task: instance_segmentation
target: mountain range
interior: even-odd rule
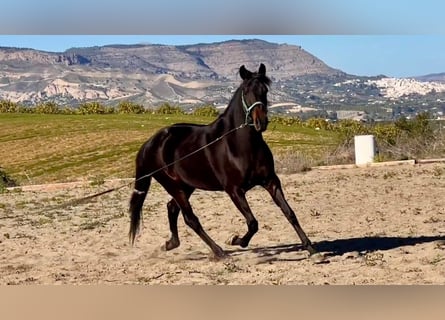
[[[445,72],[441,73],[438,73],[430,74],[422,76],[415,77],[416,80],[427,82],[441,82],[445,83]]]
[[[263,62],[273,83],[269,98],[272,104],[282,106],[276,110],[282,111],[299,106],[317,109],[337,109],[343,107],[365,105],[371,103],[383,103],[395,98],[384,93],[389,91],[385,76],[369,77],[358,77],[331,67],[299,46],[272,43],[261,40],[234,40],[216,43],[174,46],[153,44],[113,45],[69,49],[63,52],[48,52],[31,49],[0,47],[0,100],[8,100],[26,105],[33,105],[51,100],[61,105],[75,106],[87,101],[99,101],[105,104],[115,104],[122,100],[130,100],[147,106],[155,106],[165,102],[189,106],[211,104],[224,107],[240,82],[238,71],[241,64],[254,71]],[[406,95],[424,96],[432,91],[435,95],[444,91],[439,82],[445,83],[445,73],[412,79],[416,83],[424,83],[421,91],[406,91]]]

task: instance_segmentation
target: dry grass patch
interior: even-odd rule
[[[187,115],[151,115],[147,114],[135,115],[122,114],[104,115],[48,115],[26,114],[0,114],[0,123],[2,127],[0,134],[0,151],[2,157],[0,165],[20,184],[36,184],[82,180],[99,177],[106,178],[125,178],[133,176],[135,154],[140,146],[156,131],[162,127],[180,122],[197,123],[210,123],[212,118]],[[308,158],[319,156],[336,143],[334,133],[299,127],[291,127],[279,124],[271,124],[270,129],[264,135],[274,154],[291,153],[284,159],[286,163],[283,167],[289,168],[293,166],[291,158],[297,154],[299,159],[306,153]],[[293,172],[299,169],[289,169]]]

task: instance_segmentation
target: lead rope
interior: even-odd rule
[[[187,158],[199,152],[204,149],[220,140],[231,133],[240,129],[246,126],[248,124],[244,123],[239,126],[232,129],[222,135],[209,143],[178,159],[160,168],[159,168],[152,172],[146,175],[140,177],[133,182],[136,182],[145,178],[147,178],[158,172],[163,170]]]
[[[247,126],[252,126],[253,124],[248,122],[249,117],[252,109],[257,105],[262,104],[262,102],[258,101],[247,107],[244,97],[244,93],[242,90],[242,104],[246,115],[245,122],[237,127],[233,128],[214,140],[205,145],[182,157],[153,171],[148,174],[144,175],[129,183],[100,192],[84,197],[76,199],[57,205],[48,208],[45,210],[52,210],[64,208],[68,206],[72,206],[84,203],[90,200],[108,193],[110,193],[129,186],[134,183],[143,179],[150,177],[159,172],[199,152],[222,139],[233,132],[234,132]],[[143,194],[144,192],[135,189],[136,193]]]
[[[90,200],[103,195],[109,193],[113,192],[131,185],[132,184],[143,179],[150,177],[158,172],[163,170],[191,156],[199,152],[222,139],[233,132],[243,128],[248,125],[246,122],[237,127],[233,128],[214,140],[186,155],[147,174],[138,178],[137,179],[126,184],[103,191],[84,197],[76,199],[57,205],[44,209],[49,210],[61,209],[70,206],[78,205],[79,204],[84,203]],[[137,190],[134,191],[143,194],[144,192]]]

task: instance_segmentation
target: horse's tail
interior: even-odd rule
[[[143,204],[148,192],[151,182],[152,176],[144,176],[144,174],[138,174],[138,167],[136,173],[135,188],[131,196],[129,209],[130,213],[130,224],[129,237],[132,245],[134,244],[135,238],[140,228],[140,224],[142,215],[142,210]]]

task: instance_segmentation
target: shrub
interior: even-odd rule
[[[21,113],[34,113],[34,108],[26,106],[19,105],[18,107],[18,111],[16,112]]]
[[[127,114],[141,114],[145,112],[145,108],[141,105],[128,101],[120,101],[117,107],[117,111],[118,113]]]
[[[332,128],[333,128],[331,123],[322,118],[311,118],[307,120],[306,120],[304,124],[306,126],[310,128],[317,129],[332,130]]]
[[[42,103],[37,105],[34,109],[33,111],[36,113],[41,114],[56,114],[60,113],[60,110],[58,106],[53,102],[45,102],[47,103]]]
[[[303,123],[301,119],[297,117],[293,117],[279,116],[273,115],[275,116],[270,117],[270,122],[272,123],[276,123],[288,126],[299,125],[300,127]]]
[[[397,143],[399,136],[400,138],[402,131],[393,123],[389,123],[391,124],[378,124],[373,127],[371,133],[375,136],[377,143],[385,143],[389,145],[394,145]]]
[[[346,143],[352,143],[354,136],[359,135],[370,134],[370,126],[367,126],[363,123],[354,120],[344,119],[346,120],[341,120],[338,122],[336,124],[333,128],[333,130],[337,131],[342,139]]]
[[[379,153],[376,158],[376,161],[384,161],[413,159],[442,156],[445,151],[445,136],[439,132],[435,132],[430,122],[428,113],[422,113],[410,120],[405,118],[401,118],[395,122],[386,124],[380,123],[373,126],[355,121],[351,120],[341,120],[332,127],[336,131],[340,134],[341,142],[337,148],[328,157],[327,161],[331,163],[353,162],[354,158],[353,139],[354,135],[371,134],[375,136]]]
[[[395,122],[395,126],[402,131],[404,131],[408,136],[413,137],[428,137],[432,136],[433,130],[430,124],[429,119],[430,118],[429,113],[425,112],[418,114],[413,120],[408,120],[404,117],[400,118]]]
[[[84,103],[79,106],[78,113],[81,114],[107,114],[114,113],[114,108],[112,107],[107,107],[98,102],[87,102],[89,103]]]
[[[198,116],[213,117],[217,117],[219,114],[218,110],[213,106],[208,105],[210,106],[204,106],[196,108],[193,112],[193,115]]]
[[[72,115],[77,113],[77,109],[70,107],[65,107],[61,109],[60,112],[62,114],[68,115]]]
[[[157,114],[183,114],[185,113],[183,109],[182,109],[178,106],[172,106],[168,103],[164,103],[154,112]]]
[[[389,124],[381,128],[375,128],[374,133],[377,138],[377,145],[379,146],[380,156],[384,159],[401,160],[440,155],[441,149],[443,145],[443,140],[440,134],[435,134],[430,122],[428,113],[420,113],[413,119],[409,120],[403,117],[399,119],[393,124]]]
[[[0,113],[14,113],[19,111],[19,108],[17,104],[8,100],[4,100],[0,101]]]

